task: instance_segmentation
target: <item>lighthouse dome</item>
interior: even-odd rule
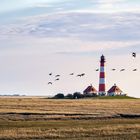
[[[103,54],[101,57],[101,62],[105,62],[105,56]]]

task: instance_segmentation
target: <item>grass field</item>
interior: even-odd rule
[[[135,115],[133,114],[140,115],[140,99],[114,99],[116,100],[110,99],[92,99],[70,100],[62,100],[39,98],[0,98],[0,139],[2,140],[7,139],[11,140],[15,139],[20,140],[28,140],[33,139],[31,140],[42,139],[48,139],[81,140],[140,140],[140,117],[134,118],[123,118],[118,115],[121,114],[128,114]]]

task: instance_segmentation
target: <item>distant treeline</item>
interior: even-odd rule
[[[91,94],[82,94],[79,92],[74,92],[76,93],[64,95],[63,93],[59,93],[57,94],[53,97],[51,98],[56,99],[77,99],[91,97],[97,97],[97,95]]]
[[[0,96],[24,96],[26,95],[15,94],[11,94],[13,95],[9,94],[1,94]]]

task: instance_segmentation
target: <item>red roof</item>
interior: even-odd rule
[[[114,86],[111,87],[108,91],[108,93],[113,93],[111,92],[119,93],[123,91],[117,86],[116,85],[115,83]]]
[[[84,91],[84,93],[90,93],[88,92],[97,93],[97,90],[91,85],[92,86],[88,86]]]

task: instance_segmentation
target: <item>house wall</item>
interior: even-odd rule
[[[127,95],[121,92],[119,93],[111,92],[113,93],[109,93],[106,95],[111,96],[125,96]]]
[[[109,96],[116,96],[116,93],[115,92],[111,92],[111,93],[106,94]]]

